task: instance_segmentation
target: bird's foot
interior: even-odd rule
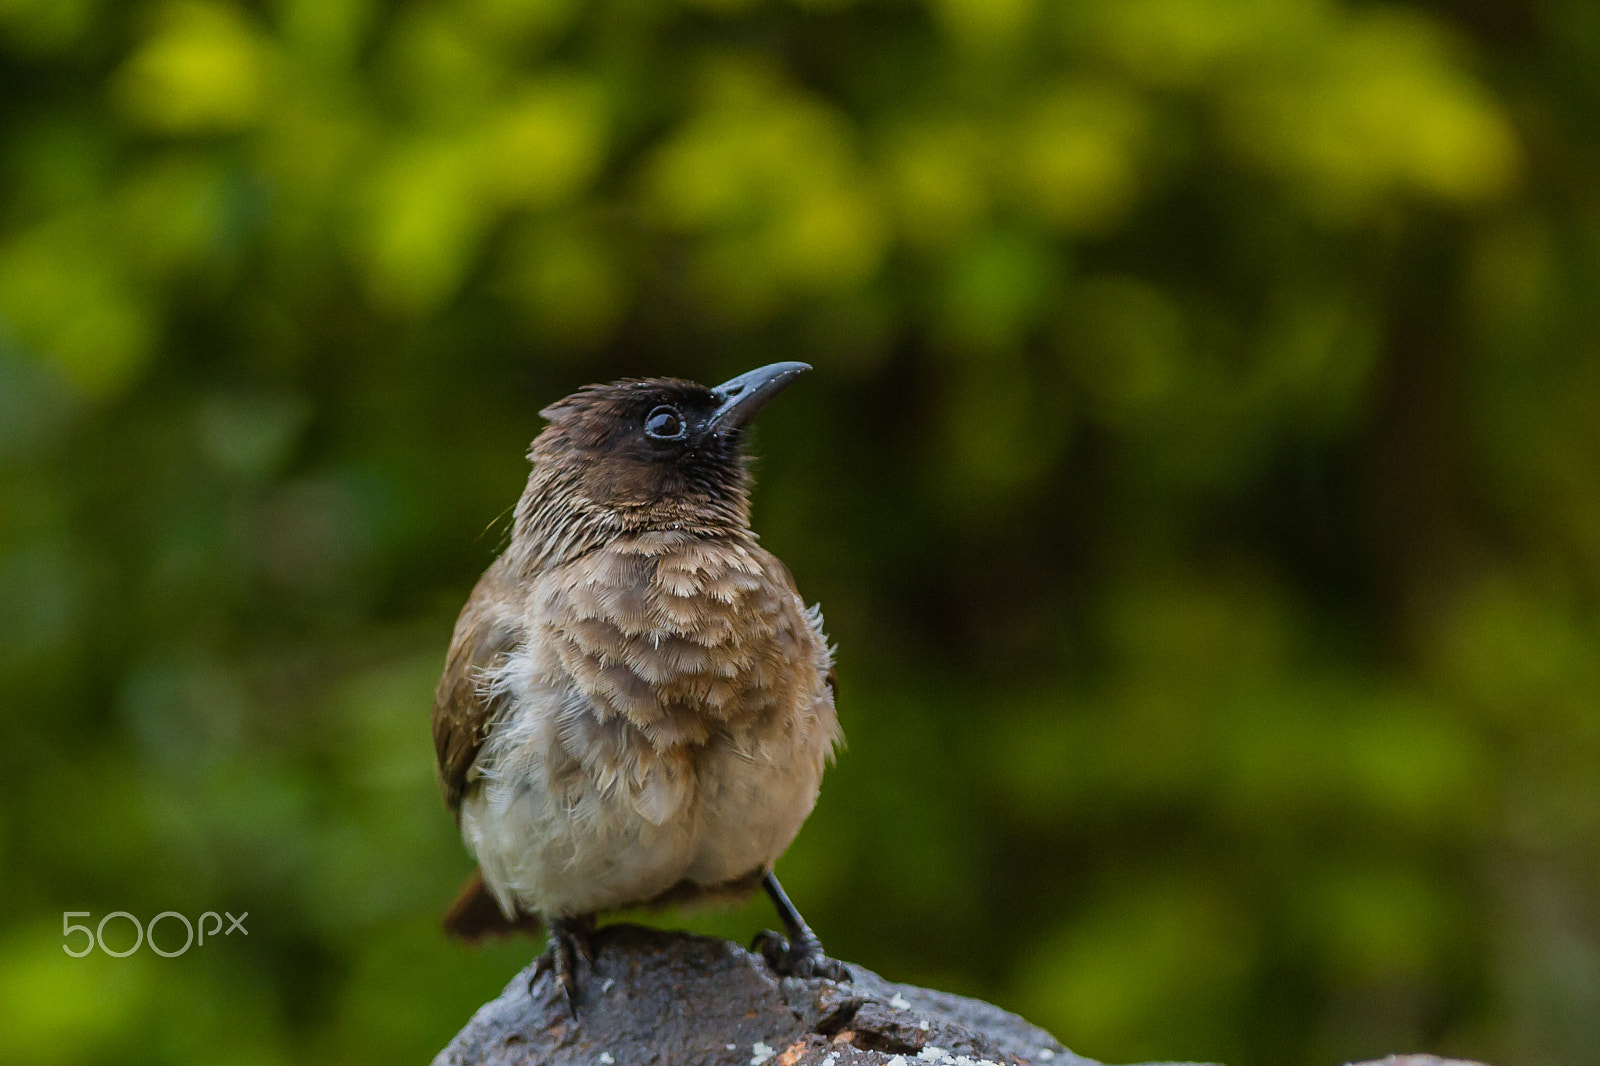
[[[530,997],[534,995],[534,987],[544,974],[551,973],[564,998],[572,1021],[578,1020],[578,1003],[581,993],[584,975],[580,970],[592,970],[594,962],[591,938],[595,925],[594,917],[590,915],[573,918],[551,918],[548,923],[549,931],[547,946],[538,958],[528,984]]]
[[[766,930],[756,936],[751,949],[761,954],[771,969],[780,976],[790,976],[805,979],[824,978],[845,983],[852,979],[848,968],[838,961],[826,956],[820,943],[814,936],[796,938],[792,941],[770,930]]]

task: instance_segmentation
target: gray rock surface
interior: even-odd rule
[[[1353,1066],[1483,1066],[1483,1064],[1462,1060],[1446,1059],[1426,1054],[1406,1054],[1402,1055],[1391,1055],[1381,1059],[1350,1065]]]
[[[1047,1032],[989,1004],[941,992],[891,983],[853,963],[851,983],[776,978],[760,957],[729,941],[617,924],[601,929],[594,939],[596,962],[585,986],[578,1023],[573,1023],[548,976],[528,990],[531,966],[515,977],[499,997],[483,1007],[435,1060],[435,1066],[512,1066],[577,1063],[587,1066],[689,1066],[850,1066],[903,1059],[905,1066],[1044,1063],[1054,1066],[1099,1066],[1065,1048]]]
[[[598,1066],[992,1066],[1101,1066],[1068,1050],[1048,1032],[988,1003],[888,981],[853,963],[851,983],[776,978],[759,956],[725,940],[621,924],[604,927],[594,937],[595,965],[585,984],[578,1023],[573,1022],[548,975],[529,990],[532,964],[513,979],[499,997],[483,1006],[434,1061],[434,1066],[532,1066],[536,1064]],[[1450,1066],[1443,1060],[1415,1057],[1386,1060],[1387,1066]]]

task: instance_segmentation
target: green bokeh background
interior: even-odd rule
[[[259,0],[0,0],[0,1061],[23,1063],[423,1062],[533,953],[532,943],[472,952],[443,942],[436,918],[470,866],[434,785],[427,712],[455,612],[502,540],[542,405],[586,382],[662,372],[713,382],[773,359],[805,359],[817,368],[760,417],[757,529],[828,613],[850,745],[780,873],[835,953],[893,977],[978,995],[1027,1014],[1091,1057],[1309,1066],[1421,1048],[1520,1066],[1600,1064],[1600,7],[1587,0],[1342,3],[1331,0]],[[249,911],[248,930],[175,958],[63,954],[61,912]],[[745,939],[772,919],[762,904],[681,921]]]

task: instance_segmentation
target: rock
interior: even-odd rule
[[[1483,1066],[1483,1064],[1464,1060],[1445,1059],[1426,1054],[1408,1054],[1404,1055],[1390,1055],[1383,1059],[1354,1064],[1349,1066]]]
[[[850,983],[775,977],[760,957],[726,940],[620,924],[603,928],[594,936],[595,964],[582,993],[579,1021],[574,1025],[553,982],[547,975],[529,992],[532,963],[514,978],[499,997],[483,1006],[434,1061],[434,1066],[785,1066],[1102,1066],[1067,1049],[1048,1032],[988,1003],[886,980],[852,962]],[[1425,1055],[1402,1055],[1358,1066],[1482,1066]]]
[[[852,982],[776,978],[760,957],[726,940],[619,924],[602,928],[594,937],[595,965],[584,987],[579,1021],[574,1024],[548,975],[529,992],[532,965],[514,978],[500,996],[483,1007],[436,1058],[433,1066],[523,1066],[572,1063],[587,1066],[816,1066],[971,1066],[1000,1064],[1099,1065],[1068,1050],[1048,1032],[988,1003],[889,981],[851,963]]]

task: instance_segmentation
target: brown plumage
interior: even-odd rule
[[[481,870],[447,915],[447,929],[466,938],[548,924],[552,940],[537,973],[553,970],[575,1014],[579,972],[594,914],[627,907],[743,896],[763,883],[784,918],[789,940],[765,933],[762,948],[779,971],[842,977],[770,873],[814,804],[823,769],[838,741],[831,662],[818,611],[805,609],[786,566],[759,545],[749,525],[749,480],[741,450],[741,426],[805,366],[775,363],[712,389],[669,378],[588,387],[541,412],[551,421],[529,450],[533,472],[516,509],[511,544],[482,577],[461,614],[435,698],[433,734],[444,795]]]

